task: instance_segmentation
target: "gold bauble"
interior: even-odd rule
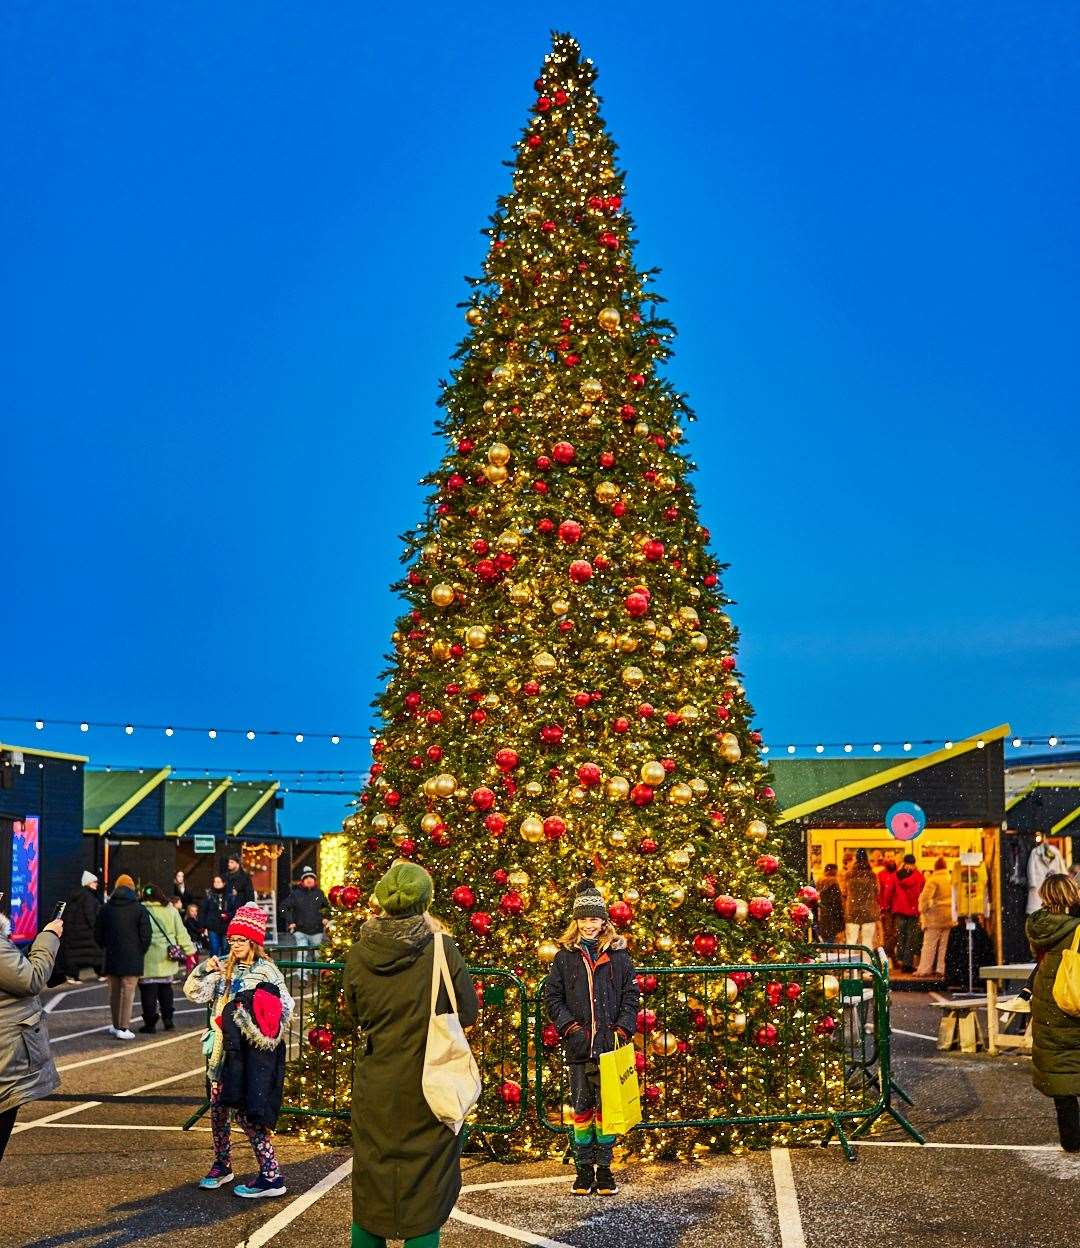
[[[667,773],[662,763],[654,759],[643,763],[640,769],[640,777],[642,782],[653,787],[657,787],[663,783],[666,778]]]
[[[504,444],[497,442],[490,446],[487,452],[487,459],[489,463],[493,465],[504,466],[510,461],[511,455],[510,448]]]
[[[431,595],[431,599],[434,604],[440,608],[444,608],[452,604],[455,598],[455,593],[453,587],[445,583],[439,583],[432,588]]]
[[[661,474],[656,481],[656,485],[658,489],[664,492],[672,492],[676,487],[677,483],[674,477],[667,474]]]
[[[425,796],[433,800],[437,795],[435,787],[435,777],[429,777],[422,783],[422,790]]]
[[[675,940],[673,936],[667,933],[660,933],[655,939],[655,946],[658,952],[665,953],[671,952],[675,945]]]
[[[422,817],[420,825],[422,830],[427,834],[432,833],[442,822],[441,818],[434,812],[428,812]]]
[[[840,980],[835,976],[830,974],[822,976],[822,988],[824,996],[827,1001],[831,1001],[837,998],[840,992]]]
[[[601,181],[605,182],[609,182],[615,179],[616,175],[614,169],[610,166],[605,166],[600,171],[599,176]]]
[[[474,327],[481,325],[484,319],[484,315],[481,309],[475,306],[468,309],[466,313],[465,318],[468,324]]]
[[[598,378],[586,378],[581,383],[579,390],[581,395],[586,401],[593,402],[599,401],[604,396],[604,389],[603,384]]]
[[[732,1037],[742,1036],[745,1033],[747,1024],[747,1018],[745,1013],[741,1011],[737,1011],[726,1015],[726,1026],[727,1034]]]
[[[639,687],[644,683],[645,677],[641,669],[635,666],[628,666],[622,670],[621,677],[624,684],[631,689],[635,689]]]
[[[508,478],[508,470],[504,465],[488,464],[484,465],[483,471],[484,475],[489,482],[494,485],[499,485],[505,482]]]
[[[623,900],[632,906],[637,905],[640,900],[640,893],[635,887],[629,887],[623,890],[622,895]]]
[[[741,758],[741,751],[737,745],[736,747],[725,747],[721,749],[721,754],[725,761],[731,764],[737,763]]]
[[[452,643],[443,639],[437,639],[432,642],[432,654],[435,659],[441,661],[445,661],[452,656]]]
[[[402,841],[410,836],[410,831],[406,824],[398,824],[393,829],[391,833],[391,841],[397,847]]]
[[[577,805],[582,804],[587,798],[587,790],[581,786],[573,786],[568,793],[568,797],[571,803]]]
[[[509,600],[515,605],[525,605],[531,600],[531,592],[527,584],[523,583],[518,583],[510,586],[508,592]]]
[[[603,505],[609,505],[613,503],[618,499],[620,491],[617,485],[613,481],[605,480],[599,483],[595,490],[595,497],[597,501]]]
[[[696,777],[689,780],[689,785],[693,793],[697,796],[702,796],[708,793],[708,786],[706,782],[700,778]]]
[[[533,780],[527,782],[524,787],[524,791],[527,796],[534,797],[539,796],[543,791],[543,787],[540,782]]]
[[[625,776],[616,775],[608,778],[605,784],[605,793],[609,800],[616,801],[626,800],[630,791],[630,782]]]
[[[565,615],[569,612],[571,604],[566,599],[558,598],[551,602],[551,610],[554,615],[559,616]]]
[[[665,897],[669,909],[673,910],[677,910],[685,903],[687,894],[685,888],[680,885],[673,885],[666,890]]]
[[[696,632],[691,635],[690,640],[691,648],[697,652],[702,653],[708,649],[708,638],[706,634],[700,632]]]
[[[524,892],[528,890],[531,880],[531,878],[527,872],[519,867],[516,867],[509,872],[507,878],[507,882],[510,888],[520,892]]]
[[[642,622],[642,627],[646,633],[652,635],[657,633],[657,625],[655,621],[651,619],[647,619]]]
[[[673,785],[668,794],[668,799],[671,804],[679,806],[684,806],[689,804],[693,799],[694,794],[689,785],[681,782]]]
[[[615,635],[606,631],[596,632],[595,639],[596,644],[601,648],[612,649],[617,645],[617,639]]]
[[[528,843],[535,844],[544,840],[543,822],[538,816],[530,815],[523,820],[519,829],[522,839]]]
[[[633,433],[639,437],[647,437],[650,431],[650,427],[647,422],[641,421],[637,421],[633,427]]]
[[[695,704],[685,704],[677,710],[680,717],[685,723],[696,723],[700,717],[700,710]]]
[[[629,634],[620,634],[617,639],[618,646],[621,651],[625,653],[631,653],[637,650],[639,643],[639,639]]]
[[[696,625],[700,622],[698,613],[695,608],[688,606],[679,607],[678,614],[678,618],[680,623],[688,625]]]
[[[504,551],[511,552],[519,548],[523,540],[521,534],[513,529],[507,529],[500,534],[496,540],[496,544],[499,550]]]
[[[506,365],[499,364],[492,369],[491,377],[492,384],[500,387],[508,384],[512,379],[512,370]]]
[[[497,405],[491,398],[485,400],[482,406],[484,413],[490,415],[495,412]]]
[[[617,331],[621,322],[621,315],[618,309],[611,307],[604,307],[599,313],[597,317],[598,322],[602,329],[610,333]]]
[[[540,943],[537,949],[537,955],[540,962],[544,965],[549,965],[553,963],[560,949],[560,945],[555,941],[551,939],[546,939]]]
[[[666,647],[664,643],[660,641],[655,641],[650,647],[650,653],[653,657],[660,658],[666,653]]]
[[[661,640],[670,641],[674,635],[672,630],[668,625],[664,624],[658,630],[658,635]]]
[[[745,923],[748,919],[748,903],[743,899],[736,899],[736,911],[734,917],[735,922],[741,924]]]
[[[388,816],[382,812],[372,817],[371,822],[371,826],[374,831],[379,832],[385,831],[388,827],[390,822]]]
[[[588,132],[580,130],[575,130],[574,135],[574,146],[581,148],[586,147],[591,141],[591,136]]]
[[[628,842],[628,837],[626,832],[620,828],[614,828],[609,831],[607,835],[607,841],[610,848],[619,849],[625,848]],[[611,797],[610,792],[607,796]]]
[[[465,639],[468,646],[472,649],[482,649],[487,645],[488,639],[487,629],[483,626],[479,625],[475,625],[468,628],[465,633]]]
[[[746,828],[746,836],[753,840],[762,841],[767,838],[769,831],[767,824],[763,820],[755,819],[750,821]]]
[[[666,1031],[660,1031],[653,1034],[651,1038],[651,1047],[654,1054],[659,1057],[666,1057],[670,1056],[678,1051],[678,1039],[673,1033]]]
[[[724,983],[724,987],[726,998],[729,1003],[735,1001],[739,994],[739,988],[735,981],[730,978],[725,978]]]
[[[688,869],[690,864],[690,857],[685,848],[681,848],[669,852],[666,856],[665,861],[669,870],[676,871],[683,871]]]
[[[523,212],[525,223],[531,226],[538,226],[544,221],[544,215],[541,209],[535,206],[530,206]]]
[[[456,777],[450,773],[440,773],[435,777],[434,788],[437,796],[444,798],[451,796],[455,791],[458,783]]]
[[[556,670],[557,666],[557,661],[553,655],[545,651],[540,651],[533,655],[532,663],[534,670],[543,674],[547,674]]]
[[[427,560],[431,560],[435,559],[440,555],[441,549],[437,542],[427,542],[421,549],[422,557]]]

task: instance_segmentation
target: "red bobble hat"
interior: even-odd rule
[[[243,937],[262,947],[265,943],[267,919],[266,913],[258,906],[254,904],[245,904],[239,908],[228,926],[226,934],[227,938],[235,936]]]

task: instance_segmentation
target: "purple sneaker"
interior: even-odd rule
[[[219,1188],[229,1182],[235,1177],[229,1164],[215,1161],[207,1174],[198,1184],[201,1189],[212,1190]]]

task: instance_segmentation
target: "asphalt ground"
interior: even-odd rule
[[[510,1166],[466,1156],[462,1198],[443,1234],[443,1244],[472,1248],[506,1248],[516,1242],[558,1248],[677,1248],[818,1248],[932,1245],[936,1248],[1072,1248],[1080,1238],[1080,1160],[1058,1150],[1051,1103],[1032,1090],[1027,1058],[937,1052],[933,1041],[938,1018],[923,994],[896,994],[893,1012],[896,1077],[916,1102],[909,1116],[929,1140],[921,1149],[891,1126],[858,1146],[858,1161],[849,1163],[838,1147],[808,1147],[712,1157],[694,1165],[633,1162],[616,1167],[622,1190],[615,1198],[573,1198],[570,1169],[552,1161]],[[201,1100],[200,1009],[177,1016],[177,1031],[120,1043],[108,1035],[104,987],[95,984],[49,990],[50,1029],[64,1084],[54,1097],[23,1109],[0,1172],[0,1248],[121,1248],[133,1244],[193,1248],[346,1248],[350,1215],[347,1150],[322,1151],[286,1136],[276,1140],[290,1192],[277,1201],[242,1202],[227,1188],[205,1194],[194,1187],[210,1161],[210,1135],[203,1124],[187,1134],[179,1129]],[[233,1161],[239,1178],[254,1172],[246,1142],[238,1133]]]

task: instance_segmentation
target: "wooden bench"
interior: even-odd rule
[[[975,1053],[981,1048],[987,1048],[985,1032],[978,1012],[987,1006],[986,997],[948,1001],[936,1000],[929,1003],[932,1007],[941,1010],[937,1049],[941,1051],[949,1051],[958,1046],[963,1053]]]

